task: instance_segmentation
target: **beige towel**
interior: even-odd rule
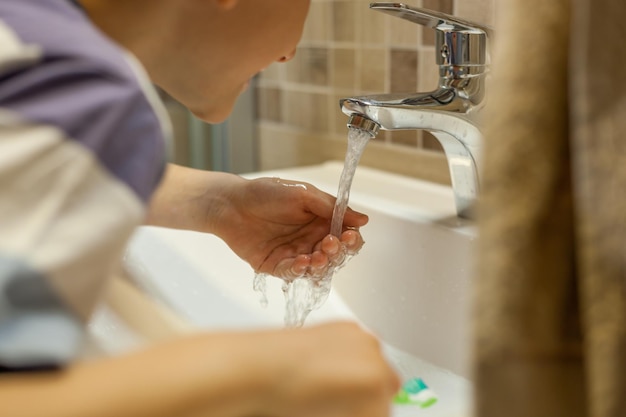
[[[497,38],[485,150],[485,167],[479,212],[481,233],[478,272],[476,277],[475,342],[476,417],[573,417],[577,416],[608,417],[626,416],[626,137],[626,59],[626,2],[618,0],[563,0],[505,0],[498,2]]]

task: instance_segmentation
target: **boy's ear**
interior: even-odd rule
[[[219,7],[225,9],[223,10],[227,10],[231,9],[237,4],[238,0],[215,0],[217,4]]]

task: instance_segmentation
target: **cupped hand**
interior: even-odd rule
[[[233,183],[229,188],[219,214],[211,213],[215,217],[210,220],[216,233],[229,245],[232,250],[249,263],[258,273],[265,273],[288,280],[305,275],[311,277],[322,277],[328,269],[341,265],[346,258],[358,252],[364,242],[358,228],[366,224],[368,220],[366,215],[348,209],[344,218],[343,231],[339,238],[329,234],[335,198],[308,183],[285,180],[277,178],[260,178]]]
[[[327,270],[341,265],[350,256],[358,252],[364,242],[358,228],[368,223],[367,216],[348,208],[344,217],[342,234],[338,237],[329,235],[335,201],[334,197],[307,183],[273,178],[262,178],[249,180],[233,174],[200,170],[170,164],[158,189],[150,203],[145,223],[153,225],[212,233],[222,238],[237,255],[249,263],[256,272],[269,274],[288,280],[305,275],[309,277],[323,277]]]

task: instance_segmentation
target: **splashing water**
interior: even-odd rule
[[[253,290],[257,292],[261,293],[260,303],[263,308],[265,308],[268,306],[267,289],[266,274],[262,274],[256,273],[253,282]]]
[[[282,288],[285,298],[285,326],[290,327],[301,327],[311,311],[320,307],[326,300],[330,292],[333,274],[347,263],[352,256],[346,255],[335,265],[331,265],[323,277],[307,275],[289,281],[285,280]],[[350,128],[348,136],[348,146],[343,169],[340,179],[338,192],[333,214],[330,233],[336,237],[340,237],[343,229],[343,220],[347,208],[352,181],[360,158],[371,136],[369,132],[358,129]],[[266,285],[267,274],[256,274],[253,283],[254,290],[261,293],[261,306],[267,306]]]

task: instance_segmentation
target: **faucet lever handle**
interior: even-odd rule
[[[487,38],[492,36],[493,30],[487,26],[472,22],[444,13],[416,7],[412,7],[402,3],[384,3],[371,3],[369,8],[379,11],[434,29],[436,33],[436,45],[440,52],[437,57],[437,64],[447,66],[482,66],[487,64]]]

